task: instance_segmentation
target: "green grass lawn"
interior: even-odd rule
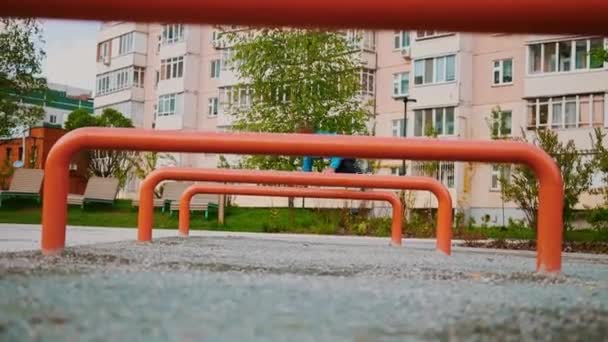
[[[194,212],[191,217],[191,229],[255,232],[279,232],[321,234],[352,234],[382,236],[390,236],[390,219],[372,219],[363,225],[355,219],[346,218],[352,227],[345,228],[345,211],[336,209],[321,210],[311,209],[264,208],[244,208],[233,207],[227,208],[225,225],[218,225],[216,212],[212,212],[209,219],[205,220],[201,212]],[[133,228],[137,226],[137,208],[132,207],[130,201],[118,200],[114,206],[96,204],[89,205],[83,210],[78,206],[70,206],[68,210],[68,224],[72,225],[106,227],[126,227]],[[41,212],[40,205],[34,201],[18,199],[4,201],[0,210],[0,223],[40,224],[41,220]],[[479,238],[508,239],[519,239],[526,240],[535,239],[534,231],[523,228],[508,228],[510,229],[476,227],[455,232],[455,239],[475,236]],[[608,233],[591,230],[577,230],[565,232],[565,241],[608,241]],[[178,229],[178,215],[176,211],[171,215],[157,210],[154,216],[154,228]],[[429,237],[428,231],[419,234],[417,229],[406,227],[405,232],[408,237]],[[429,235],[435,236],[432,230]]]
[[[193,212],[191,218],[191,229],[219,230],[253,232],[285,232],[323,234],[333,234],[338,233],[336,226],[338,225],[337,216],[330,213],[331,211],[324,212],[306,209],[295,209],[291,211],[285,208],[270,209],[266,208],[243,208],[233,207],[226,210],[225,225],[218,225],[216,212],[211,213],[208,220],[204,219],[202,212]],[[68,224],[72,225],[106,227],[128,227],[133,228],[137,226],[137,208],[131,207],[131,201],[119,200],[112,206],[101,204],[89,204],[84,210],[77,206],[70,206],[68,210]],[[34,201],[20,200],[5,200],[0,209],[0,223],[40,224],[41,220],[41,206]],[[154,228],[177,229],[178,225],[178,213],[169,214],[157,209],[154,215]]]

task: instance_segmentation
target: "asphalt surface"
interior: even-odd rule
[[[432,250],[432,244],[389,247],[386,239],[297,238],[273,235],[216,235],[157,239],[152,244],[138,245],[131,241],[69,247],[62,257],[44,257],[34,251],[0,253],[0,341],[42,340],[47,341],[165,341],[405,341],[409,340],[482,341],[604,341],[608,339],[608,262],[607,258],[565,257],[562,276],[542,276],[534,272],[535,259],[531,253],[483,253],[457,248],[450,258]]]

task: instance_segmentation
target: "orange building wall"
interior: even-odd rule
[[[25,140],[25,154],[24,167],[43,169],[49,153],[52,147],[67,131],[56,128],[49,128],[37,127],[30,129],[30,134]],[[88,161],[85,153],[80,153],[71,161],[77,168],[70,171],[70,184],[69,193],[82,194],[86,186]],[[0,142],[0,167],[4,172],[7,168],[7,165],[12,165],[16,160],[21,160],[20,149],[23,145],[23,138],[14,138]],[[37,153],[34,163],[29,162],[36,149]],[[10,183],[10,177],[5,183],[7,187]]]

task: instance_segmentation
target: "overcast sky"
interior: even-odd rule
[[[100,23],[91,21],[44,20],[43,25],[45,41],[45,49],[47,56],[43,64],[43,72],[49,82],[64,84],[71,86],[83,88],[93,91],[94,89],[96,68],[96,38]]]

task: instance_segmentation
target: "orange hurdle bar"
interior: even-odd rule
[[[559,1],[555,0],[504,0],[500,1],[474,0],[263,0],[130,0],[3,0],[0,10],[0,16],[68,18],[77,19],[116,20],[158,22],[182,22],[220,24],[322,27],[352,27],[382,29],[433,29],[449,31],[532,33],[607,34],[608,0]],[[568,25],[563,25],[566,17]],[[496,15],[502,13],[509,15]]]
[[[189,235],[190,217],[190,202],[194,195],[203,193],[208,194],[225,194],[238,195],[261,196],[292,197],[325,198],[369,200],[388,201],[392,207],[392,214],[391,237],[399,236],[398,245],[401,245],[401,238],[403,222],[403,209],[402,204],[398,196],[393,193],[384,191],[355,191],[349,190],[327,189],[296,188],[292,187],[287,188],[271,187],[241,186],[219,185],[197,185],[191,186],[185,190],[180,199],[179,220],[179,235],[185,237]],[[395,245],[395,240],[391,242]]]
[[[202,153],[231,153],[235,154],[340,156],[376,159],[403,159],[522,163],[528,165],[535,173],[539,181],[539,207],[537,237],[537,271],[557,272],[561,271],[561,255],[563,226],[562,215],[564,192],[560,171],[553,159],[541,149],[531,144],[513,141],[450,140],[415,138],[406,138],[293,134],[200,132],[196,131],[160,131],[144,129],[112,128],[96,128],[92,127],[74,130],[60,138],[50,151],[46,161],[42,221],[42,234],[41,245],[43,253],[50,254],[61,252],[65,246],[69,161],[77,151],[91,149],[130,150]]]
[[[452,221],[452,201],[448,189],[436,179],[428,177],[409,177],[343,174],[332,174],[270,171],[234,170],[216,169],[177,168],[172,167],[159,169],[152,172],[140,183],[140,200],[138,216],[138,241],[143,242],[152,241],[153,217],[153,202],[154,190],[160,182],[168,179],[177,180],[227,182],[319,186],[334,186],[355,187],[420,190],[430,191],[435,194],[438,200],[437,231],[437,249],[449,255],[451,251]],[[401,245],[402,230],[393,230],[391,240],[394,245]]]

